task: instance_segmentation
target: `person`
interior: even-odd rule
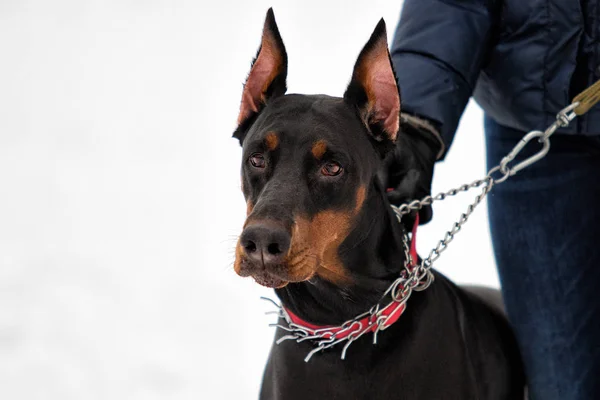
[[[488,167],[495,166],[529,130],[545,130],[555,119],[556,113],[571,103],[572,98],[600,78],[600,25],[596,17],[600,4],[597,0],[564,1],[480,0],[405,0],[390,52],[401,92],[404,128],[413,139],[417,130],[426,140],[410,148],[417,150],[408,163],[399,147],[388,163],[388,176],[396,177],[390,197],[394,204],[429,194],[435,159],[442,159],[450,146],[460,118],[471,95],[485,112],[484,124]],[[545,158],[494,188],[487,201],[493,246],[508,316],[518,340],[526,372],[531,400],[600,399],[600,255],[600,147],[600,107],[595,107],[552,136],[550,152]],[[427,222],[431,217],[431,210],[426,207],[420,221]],[[533,145],[530,150],[532,154],[540,149]]]

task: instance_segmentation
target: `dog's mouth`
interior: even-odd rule
[[[289,282],[289,281],[284,280],[274,276],[265,270],[250,275],[255,281],[257,283],[263,286],[270,288],[277,289],[285,287]]]
[[[267,266],[255,263],[243,256],[235,260],[234,268],[235,272],[242,277],[251,277],[259,284],[266,287],[275,289],[282,288],[290,283],[307,281],[314,276],[316,268],[308,263],[306,259],[301,262],[296,262],[292,264],[285,263]]]

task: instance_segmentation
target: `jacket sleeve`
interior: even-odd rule
[[[496,13],[492,0],[405,0],[399,23],[396,29],[391,49],[391,55],[401,93],[401,101],[402,111],[426,118],[434,123],[440,132],[446,147],[450,146],[463,111],[473,91],[491,43],[491,32]]]

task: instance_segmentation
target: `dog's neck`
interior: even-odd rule
[[[284,306],[303,319],[314,324],[325,325],[340,324],[366,311],[378,301],[389,286],[398,276],[404,264],[405,258],[403,242],[404,227],[399,224],[396,217],[387,200],[385,191],[375,178],[358,218],[356,225],[340,248],[339,254],[352,283],[343,286],[332,283],[316,277],[307,282],[291,283],[276,292]]]

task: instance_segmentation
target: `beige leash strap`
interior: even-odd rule
[[[600,101],[600,80],[599,80],[576,96],[573,100],[572,104],[579,103],[573,110],[576,115],[580,116],[586,113],[592,107]]]

